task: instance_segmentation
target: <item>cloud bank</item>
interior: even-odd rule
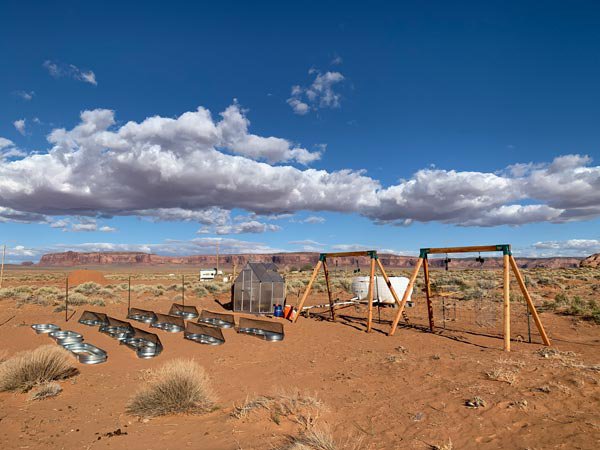
[[[494,173],[423,168],[395,185],[385,186],[362,171],[346,170],[328,171],[305,167],[321,157],[320,152],[307,150],[283,138],[251,134],[246,112],[235,102],[215,119],[207,109],[201,107],[174,118],[156,116],[117,127],[114,112],[105,108],[81,112],[81,122],[71,129],[56,128],[48,135],[49,149],[24,156],[0,159],[0,220],[48,221],[50,216],[106,217],[117,216],[139,216],[154,220],[176,220],[193,221],[234,233],[242,228],[269,231],[269,227],[262,223],[231,224],[230,210],[243,209],[258,216],[287,214],[301,211],[325,211],[360,214],[378,223],[404,226],[414,222],[439,222],[464,226],[520,225],[535,222],[565,222],[591,219],[600,216],[600,167],[592,165],[592,159],[583,155],[563,155],[548,162],[515,164]],[[0,152],[15,149],[11,141],[0,138]]]

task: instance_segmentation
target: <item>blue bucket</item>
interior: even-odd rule
[[[274,316],[277,317],[283,317],[283,306],[278,304],[274,306]]]

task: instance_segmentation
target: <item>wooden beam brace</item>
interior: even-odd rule
[[[313,271],[313,273],[310,279],[305,291],[297,308],[297,313],[292,323],[296,323],[302,311],[305,302],[309,294],[313,284],[318,274],[318,272],[322,265],[322,261],[319,260]]]
[[[412,290],[420,268],[423,263],[423,258],[419,257],[408,285],[401,301],[398,308],[398,311],[389,331],[389,335],[392,336],[395,332],[401,317],[404,310],[405,305]]]
[[[348,252],[326,253],[321,253],[320,255],[320,259],[322,260],[328,258],[344,257],[363,256],[371,256],[377,253],[376,252],[375,250],[370,250],[368,251],[360,251]]]
[[[511,267],[516,278],[522,293],[526,301],[537,328],[542,338],[544,345],[551,346],[551,342],[547,335],[537,311],[529,293],[527,289],[521,273],[515,260],[512,254],[509,258]]]
[[[480,246],[467,246],[457,247],[435,248],[427,248],[421,249],[422,252],[426,250],[426,254],[434,254],[457,253],[486,252],[490,252],[503,251],[506,249],[510,252],[510,244],[498,244],[500,245]]]

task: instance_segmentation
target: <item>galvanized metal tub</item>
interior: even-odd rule
[[[82,343],[65,344],[64,348],[73,353],[77,358],[80,363],[87,364],[97,364],[101,363],[106,362],[108,355],[105,351],[93,345],[86,343],[80,342]]]
[[[60,330],[61,328],[58,326],[54,324],[48,323],[42,323],[40,324],[35,324],[31,325],[31,328],[38,334],[45,334]]]
[[[53,338],[58,344],[63,346],[67,344],[79,343],[83,341],[83,336],[76,332],[68,330],[61,330],[57,331],[53,331],[48,335]]]
[[[161,344],[153,342],[143,338],[127,337],[120,342],[127,346],[135,351],[138,357],[144,359],[148,359],[156,356],[162,352],[163,348]]]

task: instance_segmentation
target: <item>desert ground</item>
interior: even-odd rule
[[[510,354],[502,351],[502,339],[493,332],[493,324],[480,332],[465,320],[476,319],[472,307],[454,327],[437,317],[434,334],[418,326],[419,320],[403,322],[394,336],[386,336],[394,308],[383,308],[376,313],[373,333],[365,333],[365,307],[354,307],[343,310],[335,322],[328,320],[327,310],[315,308],[309,318],[301,317],[295,325],[282,319],[286,338],[281,342],[268,342],[224,329],[225,345],[207,346],[184,340],[181,333],[166,333],[132,321],[133,326],[158,333],[165,350],[154,359],[138,359],[135,353],[111,338],[77,322],[83,310],[101,311],[121,320],[127,316],[127,281],[132,276],[131,306],[167,313],[173,301],[181,302],[181,274],[186,276],[185,302],[200,309],[225,312],[230,298],[228,282],[198,282],[194,268],[137,268],[101,267],[107,282],[102,285],[88,284],[70,287],[71,306],[65,319],[64,300],[65,270],[12,267],[6,270],[0,296],[0,359],[9,360],[13,355],[55,343],[46,335],[33,332],[31,323],[52,323],[82,333],[87,341],[108,351],[108,362],[94,366],[72,362],[80,374],[58,382],[63,390],[56,396],[34,401],[31,392],[12,391],[0,393],[0,447],[4,449],[41,448],[95,448],[161,449],[198,448],[219,450],[250,449],[429,449],[511,448],[520,449],[600,449],[600,317],[596,303],[600,289],[600,269],[540,269],[523,271],[553,345],[549,349],[541,345],[534,330],[530,344],[521,317],[514,317],[515,338]],[[126,412],[130,400],[147,382],[153,371],[174,359],[193,359],[207,371],[216,405],[204,414],[142,417]],[[492,295],[498,288],[490,280],[500,276],[498,271],[433,271],[436,290],[459,290],[459,308],[468,301]],[[311,272],[287,273],[288,303],[295,304]],[[310,427],[332,441],[314,448],[293,441]],[[342,299],[347,295],[349,273],[334,274],[335,297]],[[326,303],[327,295],[319,280],[308,304]],[[413,297],[416,311],[423,302],[422,281],[418,283]],[[408,274],[406,270],[391,270],[391,274]]]

